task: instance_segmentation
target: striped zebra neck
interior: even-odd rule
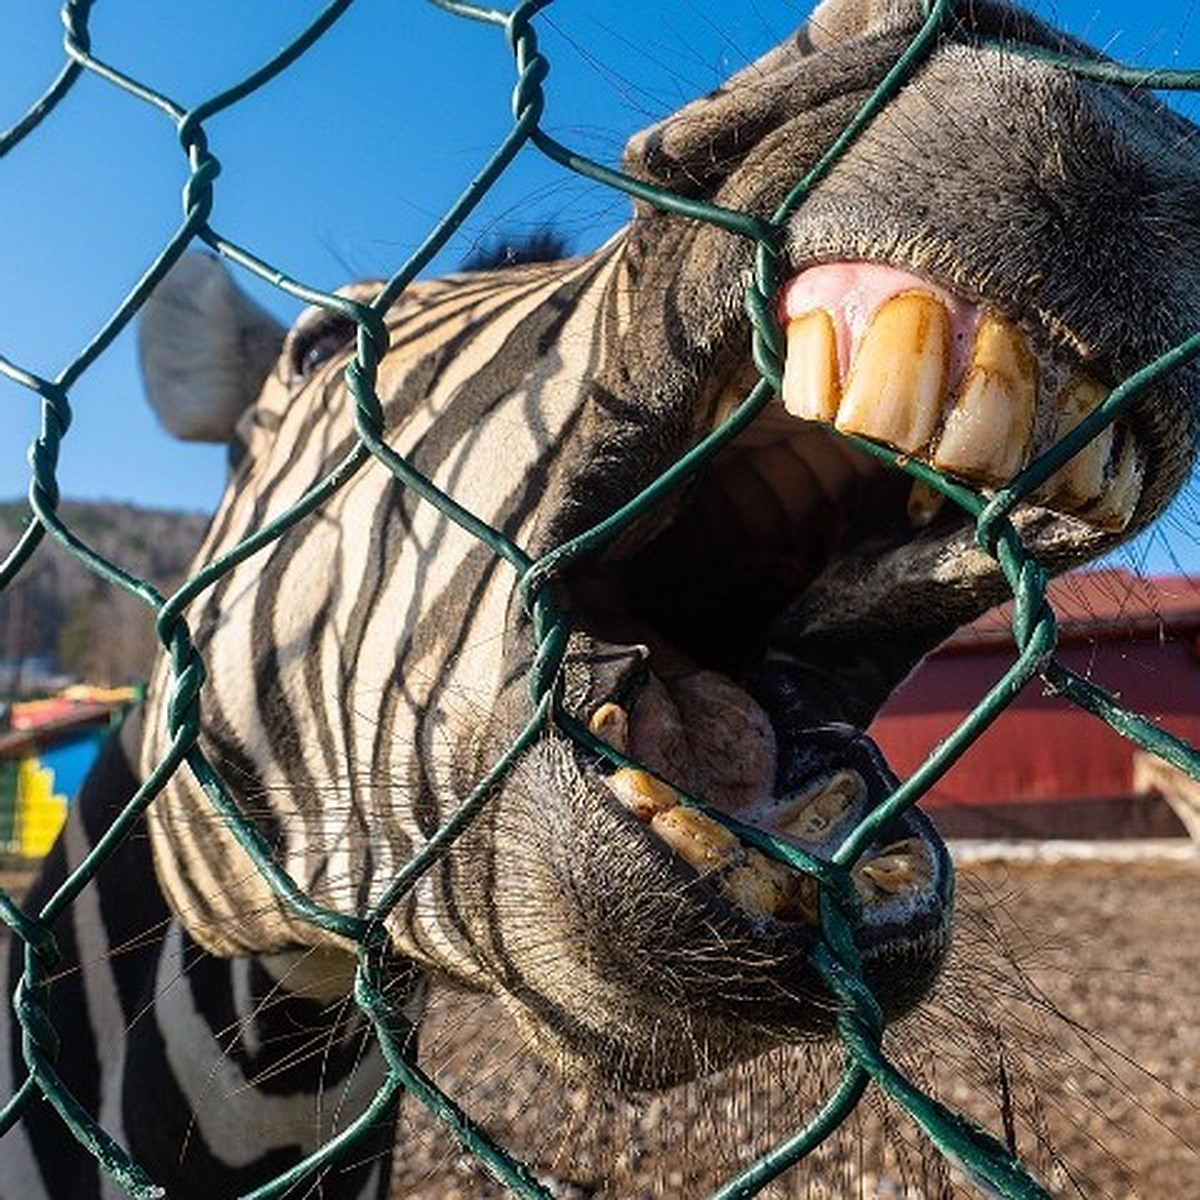
[[[55,1066],[65,1085],[172,1197],[209,1199],[245,1193],[300,1160],[360,1115],[386,1076],[385,1062],[350,1000],[318,995],[320,973],[304,956],[220,959],[199,948],[169,911],[156,886],[147,840],[139,831],[126,840],[96,883],[86,889],[54,930],[63,961],[52,988],[51,1015],[62,1040]],[[122,1195],[91,1155],[72,1139],[52,1105],[36,1102],[0,1143],[0,1173],[8,1196],[31,1200],[89,1200]],[[138,786],[119,738],[111,738],[76,803],[67,829],[28,902],[31,909],[41,907]],[[386,1195],[394,1128],[387,1121],[363,1143],[351,1162],[325,1178],[323,1196],[366,1199]],[[24,1076],[20,1028],[11,1021],[0,1071],[7,1095]],[[22,960],[18,942],[7,955],[11,987]]]
[[[218,582],[197,612],[193,633],[208,671],[202,741],[243,811],[255,818],[281,864],[317,902],[336,911],[362,914],[462,798],[529,714],[505,717],[503,710],[530,704],[522,676],[533,651],[519,628],[502,639],[519,579],[509,566],[373,463],[322,505],[321,519],[297,528],[268,553],[245,561]],[[602,367],[593,334],[598,322],[618,330],[629,320],[625,244],[615,243],[585,259],[416,285],[386,318],[395,353],[384,359],[379,386],[391,446],[473,513],[526,547],[536,543],[548,488],[571,449],[585,394]],[[271,953],[324,936],[291,913],[253,869],[189,772],[176,772],[148,815],[156,862],[168,899],[197,941],[218,954]],[[339,390],[321,388],[322,402],[297,404],[283,379],[272,379],[241,427],[247,450],[200,556],[217,557],[286,508],[355,443],[353,407]],[[421,883],[414,908],[397,913],[398,947],[466,984],[478,983],[478,952],[446,926],[446,903],[433,879]],[[164,662],[151,685],[142,770],[150,770],[172,742],[162,701],[172,683]]]

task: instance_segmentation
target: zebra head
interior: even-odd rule
[[[454,848],[392,915],[396,953],[455,982],[500,993],[532,1034],[576,1067],[635,1085],[662,1085],[831,1026],[836,1008],[812,965],[820,907],[815,883],[752,846],[757,828],[826,861],[897,783],[863,729],[897,685],[941,639],[1006,595],[1002,574],[958,508],[856,448],[842,433],[883,443],[981,489],[997,488],[1092,410],[1113,387],[1200,327],[1200,177],[1192,157],[1196,130],[1157,101],[985,44],[996,36],[1055,51],[1080,48],[1019,11],[979,0],[949,22],[936,48],[792,215],[777,306],[788,335],[782,394],[711,461],[615,538],[547,577],[546,590],[572,630],[558,677],[565,712],[635,764],[615,766],[551,725],[527,748]],[[375,463],[359,472],[305,524],[225,577],[196,607],[196,639],[210,670],[204,739],[245,809],[262,812],[282,862],[325,905],[363,912],[531,718],[527,677],[538,647],[515,572]],[[754,269],[754,245],[715,226],[640,204],[630,227],[590,257],[418,284],[394,308],[378,385],[388,442],[467,508],[538,557],[576,538],[622,507],[725,419],[755,379],[744,300]],[[186,260],[154,298],[142,326],[148,390],[179,433],[235,440],[239,459],[202,557],[211,558],[264,524],[339,463],[353,444],[353,411],[341,374],[352,352],[353,325],[335,313],[309,312],[284,340],[207,260]],[[821,157],[911,40],[924,15],[916,0],[826,0],[797,35],[719,89],[630,141],[625,169],[675,191],[766,219]],[[1196,435],[1195,378],[1179,370],[1046,482],[1012,519],[1040,562],[1057,571],[1106,551],[1156,517],[1189,471]],[[930,821],[914,810],[887,822],[852,866],[865,977],[887,1013],[904,1013],[932,986],[951,936],[953,870]],[[216,953],[292,953],[318,940],[256,878],[191,781],[177,776],[151,815],[161,881],[191,935]],[[165,671],[151,693],[145,767],[163,755]],[[748,827],[744,838],[679,797],[693,795]]]

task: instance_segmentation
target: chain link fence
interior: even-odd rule
[[[91,43],[91,0],[75,0],[64,7],[66,66],[29,113],[0,137],[0,159],[33,134],[86,72],[128,93],[174,124],[188,167],[181,223],[157,258],[89,343],[59,376],[46,379],[1,356],[0,372],[41,399],[41,431],[30,450],[29,525],[0,568],[0,587],[10,585],[46,536],[154,611],[159,638],[175,669],[170,708],[174,746],[82,866],[39,912],[27,913],[0,893],[0,914],[27,951],[15,1003],[24,1038],[28,1078],[0,1111],[0,1132],[20,1120],[25,1107],[45,1097],[117,1182],[136,1198],[163,1192],[61,1085],[55,1074],[56,1037],[48,1008],[56,953],[51,927],[99,870],[175,770],[191,769],[264,877],[297,915],[359,946],[355,1000],[374,1028],[390,1068],[389,1079],[359,1119],[301,1164],[253,1194],[275,1197],[352,1151],[373,1123],[388,1118],[403,1093],[424,1105],[516,1196],[549,1197],[528,1168],[492,1141],[407,1055],[411,1023],[386,996],[384,919],[480,812],[495,784],[550,722],[605,756],[615,753],[562,712],[556,684],[569,628],[545,584],[578,557],[607,543],[725,445],[768,403],[780,385],[782,344],[774,308],[777,254],[787,219],[930,51],[953,12],[953,0],[927,0],[925,22],[885,79],[829,150],[768,220],[688,200],[591,161],[548,135],[541,125],[549,63],[538,49],[536,17],[551,0],[528,0],[509,12],[451,0],[431,1],[457,17],[494,26],[516,62],[512,128],[467,188],[370,305],[359,304],[290,278],[210,225],[219,162],[209,146],[205,123],[267,85],[313,47],[350,7],[351,0],[334,1],[282,52],[234,86],[190,109],[106,63]],[[754,328],[754,356],[761,378],[731,418],[633,501],[578,538],[537,560],[430,483],[385,443],[375,378],[388,341],[382,315],[446,244],[527,144],[568,170],[685,217],[713,223],[756,244],[758,268],[745,300]],[[181,613],[229,569],[306,518],[373,458],[486,545],[516,572],[540,647],[529,681],[535,714],[509,749],[364,917],[351,916],[318,906],[275,861],[262,834],[242,816],[197,741],[204,672]],[[358,327],[357,355],[345,375],[356,405],[357,445],[344,461],[284,516],[203,569],[169,597],[96,553],[60,516],[57,471],[71,420],[71,390],[136,315],[151,290],[190,245],[201,243],[292,297],[344,314]],[[979,546],[998,561],[1015,599],[1012,628],[1019,651],[1005,674],[915,774],[824,862],[708,807],[703,810],[770,856],[817,878],[823,935],[814,966],[840,1005],[837,1027],[845,1055],[842,1077],[800,1129],[714,1192],[714,1200],[753,1195],[824,1141],[848,1115],[871,1082],[898,1103],[983,1194],[1023,1199],[1048,1195],[1003,1145],[916,1087],[882,1053],[883,1015],[864,979],[853,936],[858,905],[848,868],[883,827],[918,800],[1034,676],[1199,781],[1200,755],[1056,660],[1056,618],[1046,599],[1046,572],[1027,552],[1010,519],[1015,507],[1167,373],[1200,356],[1200,332],[1126,380],[1086,420],[1000,490],[986,498],[912,460],[863,441],[860,448],[899,467],[971,514]],[[1134,88],[1200,88],[1200,72],[1130,70],[1105,62],[1052,56],[1039,49],[1009,45],[1009,52],[1051,59],[1060,69]]]

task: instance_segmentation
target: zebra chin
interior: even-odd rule
[[[629,777],[600,767],[567,738],[542,741],[526,756],[497,804],[496,841],[522,842],[522,872],[498,871],[486,881],[494,911],[503,915],[503,949],[488,954],[496,992],[542,1056],[559,1063],[566,1074],[623,1090],[656,1089],[693,1079],[778,1046],[832,1034],[840,1009],[812,962],[819,935],[816,889],[805,876],[771,861],[692,808],[680,804],[647,818],[615,794]],[[863,910],[854,936],[862,956],[864,978],[890,1019],[919,1004],[937,978],[951,938],[954,879],[948,854],[927,819],[916,812],[896,819],[851,873]],[[813,753],[826,767],[806,796],[808,831],[788,839],[826,855],[858,817],[895,785],[870,741],[844,728],[813,731]],[[467,895],[460,877],[455,894]]]
[[[521,871],[498,869],[486,879],[489,909],[503,920],[502,950],[494,950],[496,930],[476,930],[472,939],[483,971],[467,981],[497,994],[541,1054],[572,1076],[624,1090],[663,1088],[699,1077],[781,1045],[832,1035],[840,1010],[813,961],[821,936],[818,886],[812,877],[773,859],[685,800],[677,789],[639,766],[611,768],[567,738],[551,737],[528,752],[497,802],[493,829],[496,848],[521,846]],[[849,871],[859,908],[852,927],[866,982],[889,1021],[919,1006],[939,977],[952,936],[955,878],[948,850],[928,818],[914,809],[887,822]],[[740,821],[827,861],[859,822],[891,794],[897,782],[869,737],[849,725],[831,723],[802,730],[789,748],[791,778],[805,781],[751,806],[735,807],[729,792],[698,794]],[[630,702],[629,739],[645,749],[644,711],[659,702],[660,682],[651,676]],[[479,886],[477,850],[467,840],[454,890],[465,912]],[[600,707],[611,722],[614,702]]]

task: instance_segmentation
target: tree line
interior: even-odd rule
[[[138,599],[102,580],[47,536],[29,561],[0,596],[0,691],[36,690],[38,680],[57,673],[91,683],[114,686],[145,680],[157,645],[150,610]],[[59,512],[70,529],[101,555],[167,593],[179,585],[201,541],[209,519],[202,514],[146,509],[126,504],[62,502]],[[0,556],[6,555],[18,540],[30,517],[25,501],[0,504]]]

